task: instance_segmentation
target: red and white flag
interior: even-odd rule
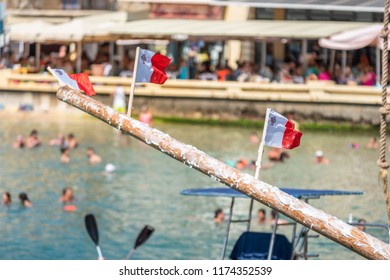
[[[87,73],[71,74],[68,75],[63,69],[54,69],[48,68],[48,69],[53,75],[57,79],[61,86],[63,85],[67,85],[73,88],[74,89],[84,91],[86,95],[91,96],[96,95],[96,93],[91,82],[90,83],[89,77]]]
[[[163,84],[168,78],[165,70],[168,65],[171,61],[171,59],[163,55],[156,53],[152,51],[140,48],[139,54],[137,70],[135,82],[145,82],[159,84]]]
[[[292,149],[299,146],[302,133],[294,129],[295,127],[294,123],[285,117],[269,108],[267,111],[268,115],[268,120],[266,132],[264,145],[274,147],[288,149]]]

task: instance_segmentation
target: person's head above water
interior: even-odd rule
[[[37,136],[38,135],[38,131],[35,129],[34,129],[30,132],[30,136]]]
[[[11,194],[8,192],[4,192],[2,196],[2,202],[4,205],[8,205],[11,204],[12,200],[11,198]]]
[[[95,152],[94,148],[90,147],[88,147],[87,150],[87,156],[89,157],[95,154]]]
[[[215,222],[219,223],[223,221],[224,219],[224,214],[222,209],[220,208],[219,208],[215,210],[214,221]]]
[[[266,220],[266,210],[264,209],[259,209],[258,212],[258,223],[260,223],[260,224],[265,222]]]
[[[73,200],[74,198],[74,192],[72,188],[71,187],[67,187],[62,190],[62,201],[64,202],[68,202]]]
[[[30,207],[32,205],[31,202],[26,193],[23,192],[19,194],[19,198],[22,205],[28,207]]]
[[[324,155],[322,151],[321,150],[317,150],[315,153],[315,157],[318,158],[322,158]]]

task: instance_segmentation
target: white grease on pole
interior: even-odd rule
[[[68,87],[61,87],[57,93],[57,97],[71,105],[76,107],[103,121],[140,140],[170,156],[190,166],[230,187],[239,191],[279,212],[305,226],[369,259],[390,259],[390,246],[382,241],[354,227],[349,225],[333,216],[283,192],[278,188],[258,180],[251,176],[227,165],[190,145],[185,144],[156,129],[119,113],[110,111],[110,107],[99,102]]]

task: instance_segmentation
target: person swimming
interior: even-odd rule
[[[370,137],[367,144],[366,145],[367,148],[372,149],[376,149],[380,146],[379,145],[377,141],[377,138],[375,137]]]
[[[324,153],[320,150],[317,150],[315,153],[315,163],[320,164],[329,164],[330,162],[330,160],[324,157]]]
[[[54,138],[49,141],[49,145],[52,146],[62,146],[65,140],[65,138],[62,133],[59,133],[56,138]]]
[[[35,148],[40,146],[41,144],[41,143],[38,137],[38,131],[35,129],[33,129],[30,134],[26,140],[26,147],[29,148]]]
[[[214,222],[217,223],[222,223],[224,220],[225,216],[222,209],[220,208],[216,209],[216,210],[214,214]]]
[[[277,162],[284,162],[284,159],[290,157],[289,154],[282,149],[280,148],[273,147],[268,153],[268,158],[270,161]]]
[[[64,204],[63,209],[65,211],[76,211],[77,209],[77,207],[73,204],[75,199],[73,190],[71,187],[67,187],[62,190],[62,196],[58,200]]]
[[[19,199],[22,206],[27,207],[31,207],[32,205],[32,204],[26,193],[23,192],[19,194]]]
[[[87,150],[87,154],[88,160],[91,165],[94,165],[100,163],[102,160],[100,156],[96,154],[94,149],[92,147],[88,147]]]
[[[69,149],[73,149],[78,147],[79,144],[78,143],[77,139],[76,139],[74,134],[73,133],[69,133],[67,139],[67,144],[69,148]]]
[[[257,218],[258,224],[263,224],[267,222],[266,215],[266,210],[262,208],[263,209],[259,209],[258,211]]]
[[[250,136],[250,140],[251,144],[256,145],[258,145],[260,141],[260,139],[257,133],[256,132],[252,132]]]
[[[19,135],[18,134],[17,139],[13,144],[13,148],[17,149],[21,149],[25,147],[25,142],[24,144],[23,136],[21,135]]]
[[[279,217],[279,213],[277,211],[273,210],[271,212],[271,217],[270,224],[274,226],[276,219],[277,221],[278,226],[280,224],[287,224],[288,222],[287,220],[281,219]]]
[[[74,192],[72,188],[71,187],[67,187],[62,190],[62,195],[59,200],[60,202],[67,203],[73,202],[74,198]]]
[[[236,168],[239,170],[242,170],[248,166],[248,164],[247,160],[246,160],[242,158],[240,159],[236,162],[235,167]]]
[[[2,204],[6,206],[9,206],[12,202],[11,194],[8,192],[4,192],[2,195]]]
[[[62,148],[60,149],[61,153],[60,162],[63,163],[70,163],[71,160],[70,155],[70,149],[68,148]]]
[[[359,219],[358,221],[358,225],[356,225],[356,228],[360,229],[358,230],[365,231],[366,229],[366,225],[367,221],[364,219]]]

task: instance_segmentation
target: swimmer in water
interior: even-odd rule
[[[26,193],[23,192],[19,194],[19,199],[21,203],[22,206],[27,207],[31,207],[32,205],[32,204]]]
[[[68,188],[64,188],[62,192],[62,196],[58,200],[64,204],[63,209],[65,211],[76,211],[77,209],[77,208],[73,203],[75,198],[74,197],[74,192],[72,188],[70,187],[66,187]]]
[[[268,158],[270,161],[277,162],[284,162],[284,159],[290,157],[289,154],[282,149],[274,147],[268,152]]]
[[[262,208],[263,209],[259,209],[258,211],[257,218],[258,224],[263,224],[267,222],[266,215],[266,210]]]
[[[236,162],[235,167],[236,168],[239,170],[242,170],[248,166],[248,164],[247,160],[246,160],[242,158]]]
[[[324,157],[324,153],[320,150],[319,150],[315,152],[315,163],[320,164],[329,164],[330,162],[330,160]]]
[[[62,133],[59,133],[56,138],[54,138],[49,141],[49,145],[52,146],[61,146],[64,142],[65,141],[64,137]]]
[[[32,130],[30,134],[26,140],[26,147],[29,148],[35,148],[40,146],[41,144],[41,143],[38,137],[38,132],[35,128],[34,130]]]
[[[217,223],[222,223],[224,220],[225,216],[222,209],[220,208],[218,208],[215,212],[214,218],[214,222]]]
[[[17,138],[17,139],[13,144],[13,148],[18,149],[24,148],[25,145],[22,135],[18,135]]]
[[[88,160],[91,165],[94,165],[100,163],[102,160],[100,156],[96,154],[93,148],[92,147],[88,147],[87,150],[87,154]]]
[[[260,139],[257,133],[255,132],[253,132],[252,134],[251,132],[250,139],[251,144],[256,145],[258,145],[260,141]]]
[[[61,153],[60,162],[62,163],[66,163],[64,164],[70,163],[71,159],[70,158],[70,149],[68,148],[61,148]]]
[[[377,138],[375,137],[370,137],[368,143],[366,145],[367,148],[372,149],[376,149],[380,146],[379,145],[377,141]]]
[[[68,147],[71,149],[77,148],[79,144],[78,143],[78,142],[73,133],[69,133],[71,134],[68,134],[67,141]]]
[[[67,187],[62,190],[62,195],[59,200],[60,202],[67,203],[73,202],[74,198],[74,192],[72,188],[71,187]]]
[[[8,206],[12,203],[11,194],[8,192],[4,192],[2,195],[2,204],[6,206]]]

